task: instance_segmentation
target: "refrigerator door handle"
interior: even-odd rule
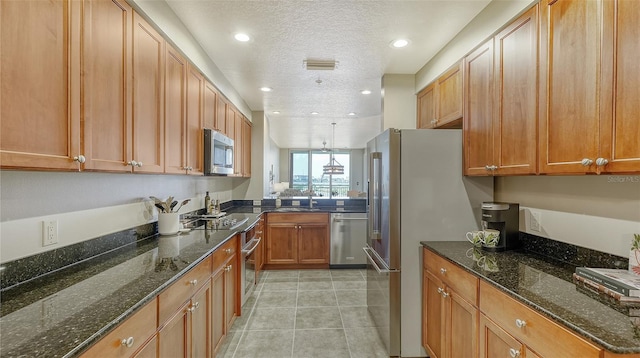
[[[369,200],[371,207],[371,211],[372,219],[369,223],[371,236],[371,240],[379,240],[381,232],[381,181],[381,167],[382,152],[373,152],[370,154],[369,177],[372,181],[372,187],[369,193]]]
[[[368,218],[364,217],[366,218],[344,218],[336,217],[332,220],[334,220],[334,222],[349,221],[353,221],[368,220]]]
[[[385,264],[383,260],[379,259],[377,260],[372,256],[378,257],[377,253],[372,249],[369,247],[364,247],[363,249],[368,259],[376,271],[380,274],[400,272],[400,270],[396,269],[391,269]],[[378,262],[383,265],[383,269],[379,266]]]

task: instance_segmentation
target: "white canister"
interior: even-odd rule
[[[158,213],[158,231],[160,235],[172,235],[176,234],[179,230],[179,213]]]

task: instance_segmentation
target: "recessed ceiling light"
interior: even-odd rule
[[[390,45],[394,48],[402,48],[408,45],[409,44],[409,40],[403,39],[398,39],[393,41],[392,41]]]
[[[273,89],[269,87],[261,87],[260,90],[264,92],[271,92]]]
[[[357,114],[355,112],[351,112],[347,114],[350,116],[354,116]]]
[[[318,112],[314,111],[310,113],[313,115],[317,115],[320,113]]]
[[[238,41],[242,42],[246,42],[250,41],[250,36],[246,34],[242,33],[238,33],[234,35],[234,38]]]
[[[273,114],[280,114],[280,111],[273,111]]]
[[[371,94],[371,91],[369,90],[362,90],[361,93],[365,95]]]

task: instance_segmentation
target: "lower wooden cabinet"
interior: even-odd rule
[[[211,319],[211,344],[214,355],[220,348],[227,334],[229,329],[240,312],[239,287],[239,257],[231,247],[237,248],[238,242],[237,237],[219,249],[221,253],[226,254],[226,258],[214,265],[214,272],[212,278]]]
[[[330,256],[329,237],[329,218],[328,213],[268,213],[267,218],[267,225],[266,264],[292,264],[307,265],[311,264],[328,265]]]
[[[485,316],[481,314],[480,323],[480,358],[499,357],[515,357],[524,356],[525,346],[494,323]]]

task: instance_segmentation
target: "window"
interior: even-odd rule
[[[331,156],[329,152],[315,151],[290,150],[290,180],[292,189],[296,189],[301,191],[301,195],[306,196],[311,191],[314,196],[318,196],[330,198],[341,197],[347,197],[347,193],[350,188],[349,174],[350,174],[350,151],[334,151],[333,155],[336,161],[345,167],[345,174],[341,175],[323,175],[323,166],[330,162]]]

